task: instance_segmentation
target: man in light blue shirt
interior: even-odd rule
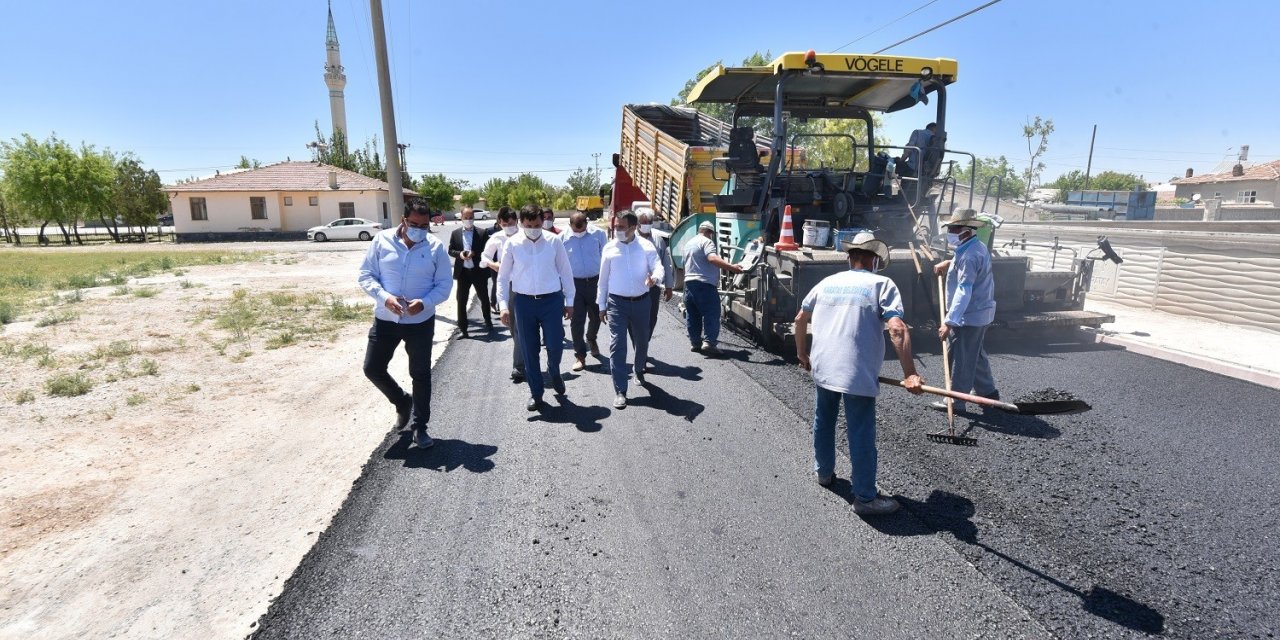
[[[371,243],[359,273],[358,284],[376,301],[374,322],[369,332],[363,369],[365,374],[397,409],[397,429],[411,424],[413,442],[423,450],[434,444],[427,432],[430,415],[431,385],[431,363],[436,307],[447,299],[452,287],[451,261],[443,243],[429,234],[430,212],[426,204],[414,203],[409,207],[401,225],[378,233]],[[388,372],[388,365],[401,341],[406,345],[413,393],[407,394]]]
[[[596,302],[603,249],[607,241],[606,233],[588,222],[585,214],[578,212],[570,216],[570,233],[562,235],[565,249],[568,255],[575,286],[575,296],[571,320],[571,333],[575,356],[575,362],[571,370],[578,372],[584,369],[588,345],[593,356],[600,356],[597,338],[601,324],[600,309]]]
[[[994,319],[996,308],[990,253],[987,247],[977,238],[976,229],[987,223],[977,218],[974,209],[960,209],[946,223],[949,244],[954,247],[954,259],[937,264],[934,271],[939,275],[946,274],[947,306],[944,324],[939,330],[939,339],[950,340],[952,390],[995,399],[999,398],[984,345],[985,332]],[[953,399],[955,411],[964,411],[965,403]],[[940,410],[946,410],[945,402],[935,402],[930,406]]]

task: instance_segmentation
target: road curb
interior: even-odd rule
[[[1280,390],[1280,373],[1252,368],[1166,347],[1155,345],[1121,335],[1109,335],[1101,333],[1093,333],[1096,343],[1119,346],[1138,354],[1188,366],[1267,387]]]

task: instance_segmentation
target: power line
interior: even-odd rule
[[[930,1],[897,18],[892,21],[881,26],[835,49],[837,52],[862,40],[869,36],[874,34],[935,3],[938,0],[930,0]]]
[[[991,0],[985,4],[928,29],[874,52],[874,54],[878,54],[915,39],[984,9],[1000,2],[1002,0]]]

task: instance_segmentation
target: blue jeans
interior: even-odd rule
[[[852,491],[855,498],[864,502],[875,499],[877,492],[875,481],[877,471],[876,426],[875,398],[842,393],[817,387],[816,402],[813,430],[815,458],[815,471],[820,475],[834,474],[835,458],[835,424],[838,414],[840,401],[843,397],[847,426],[847,433],[850,456],[852,464],[851,479]]]
[[[559,379],[564,337],[563,312],[566,298],[559,293],[536,297],[514,293],[515,322],[519,329],[519,343],[522,350],[526,373],[526,379],[533,398],[542,399],[545,389],[540,367],[540,333],[547,352],[547,370],[552,379]]]
[[[997,391],[983,343],[987,326],[974,326],[953,327],[950,343],[952,390],[964,393],[971,393],[982,396],[994,396]],[[956,411],[965,411],[965,402],[956,400],[952,402]]]
[[[721,310],[718,289],[715,285],[700,281],[686,281],[684,285],[685,291],[686,325],[691,345],[700,346],[704,339],[712,345],[717,345],[721,322]]]
[[[650,296],[646,294],[638,300],[630,300],[614,295],[610,295],[607,302],[607,319],[611,334],[610,351],[610,365],[615,394],[626,394],[630,373],[626,364],[628,348],[628,335],[635,346],[635,372],[642,372],[647,357],[650,329],[648,319],[650,308]]]

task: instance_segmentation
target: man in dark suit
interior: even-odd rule
[[[454,259],[453,276],[456,281],[457,321],[460,337],[469,338],[467,311],[471,290],[474,289],[479,300],[486,328],[492,331],[491,307],[487,289],[489,269],[483,267],[479,261],[489,234],[475,227],[473,207],[467,206],[462,209],[459,215],[463,226],[453,231],[449,242],[448,253]]]

